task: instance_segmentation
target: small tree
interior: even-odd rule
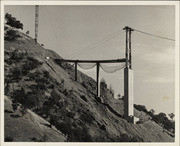
[[[156,112],[154,111],[156,110],[152,109],[149,111],[153,114]]]
[[[173,120],[175,115],[172,113],[168,114],[169,117]]]
[[[30,32],[28,31],[27,30],[26,35],[29,35]]]
[[[14,30],[8,30],[5,35],[4,38],[5,40],[10,41],[14,41],[15,39],[20,37],[20,35]]]
[[[102,78],[100,82],[101,89],[102,88],[107,88],[107,86],[106,82],[104,78]]]
[[[23,24],[18,20],[14,17],[11,16],[13,15],[6,13],[5,16],[6,24],[12,27],[19,29],[23,29]]]
[[[119,100],[121,97],[120,92],[117,96]]]

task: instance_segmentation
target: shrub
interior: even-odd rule
[[[12,96],[11,96],[15,104],[16,102],[21,103],[22,107],[22,108],[26,109],[27,108],[31,109],[34,108],[38,108],[40,104],[40,97],[42,96],[42,92],[39,91],[41,90],[36,90],[38,91],[31,93],[33,92],[27,92],[29,93],[25,94],[24,88],[21,88],[21,90],[17,90],[12,93]]]
[[[13,102],[17,102],[21,103],[24,99],[25,97],[25,93],[24,88],[21,88],[21,90],[16,90],[13,92],[11,98],[12,96]]]
[[[107,85],[105,79],[103,77],[100,82],[100,86],[103,90],[104,88],[107,89]]]
[[[12,106],[14,113],[16,111],[19,105],[17,102],[12,101]]]
[[[14,27],[18,29],[23,29],[23,24],[18,20],[14,17],[11,16],[13,15],[6,13],[5,16],[5,20],[7,21],[6,24],[12,27]]]
[[[135,108],[140,111],[142,111],[146,113],[147,113],[147,110],[145,106],[143,105],[138,105],[134,104],[134,108]]]
[[[64,85],[64,79],[61,79],[61,84]]]
[[[106,132],[106,128],[105,125],[101,125],[100,128],[101,130],[105,130]]]
[[[15,62],[20,62],[25,56],[25,54],[23,53],[18,53],[16,49],[15,51],[11,52],[10,55],[10,59],[11,61],[17,63]]]
[[[15,39],[20,37],[20,35],[14,30],[8,30],[5,35],[4,38],[6,41],[14,41]]]
[[[83,95],[80,96],[82,100],[83,99],[86,103],[87,102],[87,98]]]
[[[173,130],[174,132],[175,128],[175,122],[170,120],[167,118],[165,113],[159,113],[158,115],[154,115],[152,118],[152,120],[156,122],[157,123],[158,123],[162,124],[164,128],[170,131]]]
[[[92,114],[93,113],[88,112],[86,113],[82,113],[80,117],[81,120],[87,122],[85,123],[93,124],[91,123],[95,120]]]
[[[63,93],[66,97],[68,95],[68,91],[65,89],[63,92]]]
[[[95,98],[100,104],[102,102],[100,97],[95,97]]]
[[[84,81],[81,83],[87,90],[88,86],[87,83]]]
[[[15,80],[17,83],[22,77],[22,73],[18,67],[15,67],[12,71],[12,80]]]
[[[75,114],[76,113],[70,112],[69,112],[65,115],[70,118],[74,118]]]
[[[48,71],[44,70],[43,72],[43,76],[47,79],[49,79],[50,75]]]
[[[171,113],[167,115],[173,120],[175,115],[173,114],[175,113]]]
[[[140,120],[136,122],[136,124],[140,124],[144,123],[141,119]]]
[[[26,66],[27,64],[31,71],[32,70],[36,68],[40,65],[42,65],[42,62],[40,62],[36,59],[32,57],[27,57],[27,61],[26,64],[27,62]]]

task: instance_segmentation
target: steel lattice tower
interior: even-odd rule
[[[35,7],[35,40],[37,43],[38,35],[38,21],[39,17],[38,19],[39,15],[39,6],[37,4]]]

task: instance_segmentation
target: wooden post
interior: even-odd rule
[[[97,86],[97,97],[99,97],[100,96],[99,91],[100,91],[99,86],[99,64],[100,66],[99,62],[96,63],[97,67],[97,84],[96,82]]]
[[[75,81],[77,81],[77,62],[75,62]]]

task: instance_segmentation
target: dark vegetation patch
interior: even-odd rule
[[[14,17],[11,16],[13,15],[6,13],[5,16],[6,24],[14,28],[19,29],[23,29],[23,24],[18,20]],[[4,40],[9,41],[13,41],[20,37],[20,36],[17,31],[10,29],[9,31],[7,26],[4,27],[5,32],[6,32],[4,36]]]
[[[85,112],[87,113],[83,113],[80,115],[80,119],[86,123],[91,124],[92,124],[93,121],[95,121],[95,119],[93,115],[90,111]]]
[[[100,128],[102,130],[106,131],[106,129],[105,125],[101,125]]]
[[[20,115],[16,114],[11,114],[10,116],[13,118],[17,118],[22,117]]]
[[[18,20],[10,14],[8,13],[6,13],[5,16],[6,24],[12,27],[19,29],[23,29],[23,24]]]
[[[82,100],[83,99],[86,103],[87,102],[87,98],[83,95],[80,96]]]
[[[4,141],[7,142],[12,142],[13,141],[13,137],[8,136],[7,138],[6,136]]]
[[[29,57],[27,54],[27,53],[18,52],[16,49],[15,51],[9,52],[9,58],[7,55],[5,58],[5,62],[9,65],[11,65],[11,67],[8,74],[9,75],[5,75],[5,83],[9,83],[18,82],[22,79],[22,77],[26,76],[30,71],[35,69],[36,68],[37,68],[42,65],[42,62],[40,62],[36,59],[32,57]],[[12,65],[13,64],[15,65]]]
[[[12,30],[8,30],[5,35],[4,38],[4,40],[9,41],[13,41],[20,37],[20,35],[16,32],[18,31]]]
[[[166,116],[166,114],[161,112],[161,113],[155,115],[154,112],[154,111],[152,108],[149,112],[147,109],[144,105],[138,105],[134,104],[134,109],[135,107],[138,111],[142,111],[144,112],[151,117],[153,121],[159,124],[164,128],[169,131],[173,133],[175,133],[175,121],[171,120],[169,120]],[[138,124],[141,124],[141,122],[140,120]]]
[[[14,112],[6,109],[3,111],[6,113],[12,113]]]

